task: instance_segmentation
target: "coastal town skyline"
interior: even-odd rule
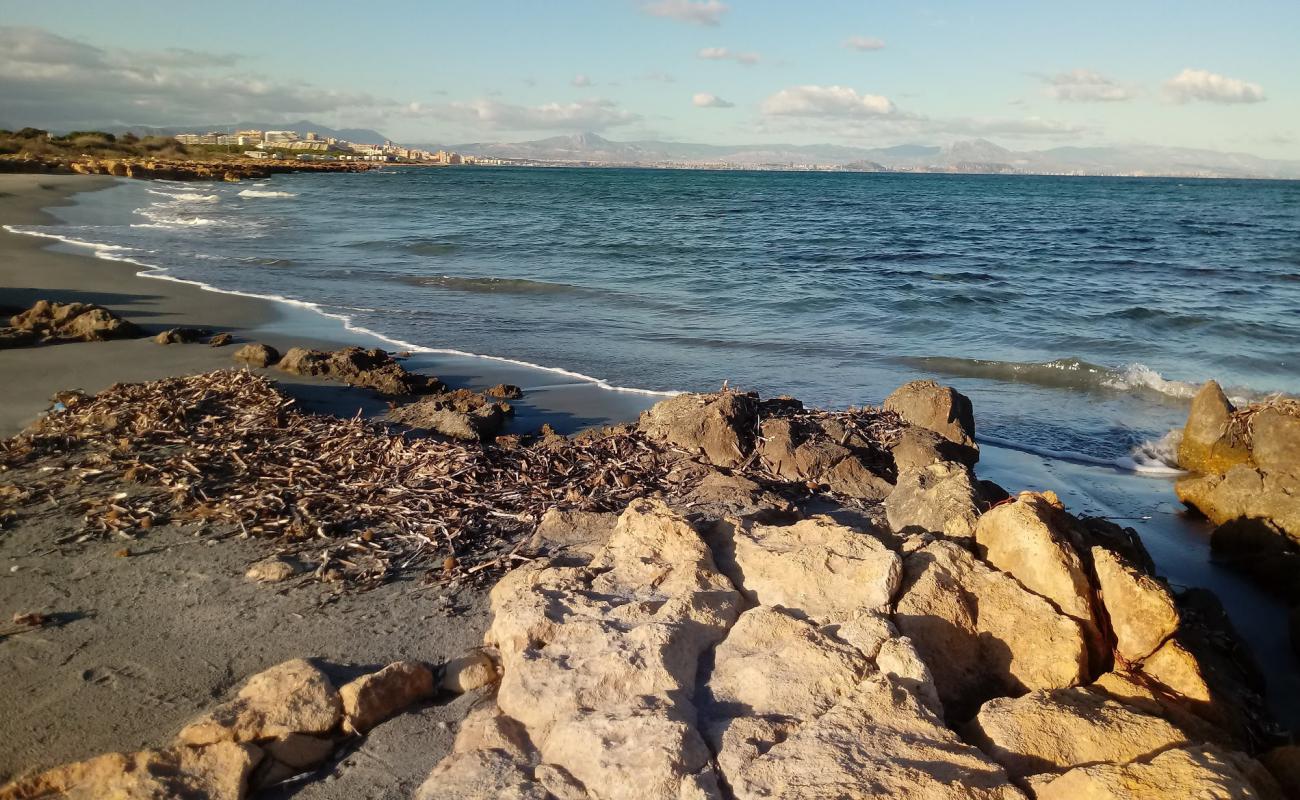
[[[516,142],[588,131],[619,141],[662,140],[726,144],[749,143],[835,144],[866,148],[988,139],[1015,150],[1147,144],[1245,153],[1272,159],[1293,159],[1300,148],[1300,111],[1295,64],[1286,33],[1300,25],[1300,11],[1283,3],[1254,3],[1250,20],[1200,2],[1181,5],[1177,16],[1156,8],[1101,4],[1084,18],[1059,10],[1007,6],[976,11],[945,2],[915,7],[822,3],[796,16],[772,3],[707,0],[652,0],[495,8],[438,3],[386,5],[385,13],[410,24],[380,26],[361,34],[338,23],[347,7],[326,3],[308,17],[283,8],[256,6],[259,25],[249,30],[239,2],[217,8],[180,7],[164,32],[143,23],[144,8],[66,15],[53,8],[3,3],[7,26],[0,29],[0,124],[51,128],[204,125],[225,119],[312,120],[338,128],[375,128],[403,143]],[[287,25],[296,32],[292,40],[262,41]]]

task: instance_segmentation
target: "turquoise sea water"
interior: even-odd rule
[[[1300,183],[1032,177],[461,168],[393,169],[354,175],[289,175],[255,185],[126,183],[91,196],[57,234],[117,248],[100,253],[145,263],[168,275],[221,288],[311,303],[404,346],[447,348],[520,360],[602,379],[612,385],[653,390],[710,390],[724,382],[832,406],[878,402],[893,386],[919,375],[937,375],[973,397],[982,439],[1077,459],[1132,466],[1133,449],[1178,425],[1197,383],[1213,376],[1241,398],[1300,388]],[[1138,450],[1136,464],[1159,468],[1157,454]]]
[[[486,373],[527,385],[530,402],[558,407],[587,380],[615,391],[607,413],[631,416],[656,398],[639,392],[714,389],[723,382],[830,406],[876,403],[906,379],[934,376],[972,396],[984,451],[979,474],[1015,489],[1058,490],[1074,512],[1104,515],[1137,528],[1160,569],[1175,585],[1213,588],[1265,667],[1276,713],[1300,730],[1300,672],[1285,636],[1286,609],[1242,577],[1209,562],[1208,527],[1182,514],[1171,490],[1165,434],[1185,419],[1187,400],[1202,380],[1215,377],[1240,399],[1300,389],[1300,183],[977,176],[683,172],[679,171],[456,168],[386,170],[354,175],[288,175],[255,185],[124,181],[57,210],[58,224],[10,228],[78,243],[105,258],[135,262],[145,274],[292,302],[293,333],[335,339],[340,322],[400,349],[475,353],[546,366],[542,373],[436,354],[406,362],[455,378]]]

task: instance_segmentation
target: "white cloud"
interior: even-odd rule
[[[1263,88],[1259,84],[1227,77],[1204,70],[1187,68],[1164,84],[1165,92],[1174,101],[1180,103],[1199,101],[1225,104],[1262,102],[1266,99]]]
[[[834,118],[852,118],[888,116],[896,113],[896,107],[888,98],[878,95],[861,95],[850,87],[805,85],[782,90],[765,99],[761,107],[763,113],[770,116],[788,116]]]
[[[844,46],[848,48],[860,51],[877,51],[885,48],[885,42],[880,38],[856,35],[851,37],[844,42]]]
[[[695,107],[704,108],[731,108],[735,105],[713,94],[701,92],[693,95],[692,102]]]
[[[231,70],[239,61],[237,56],[184,50],[140,51],[101,48],[35,28],[0,27],[0,97],[4,98],[4,115],[24,124],[61,128],[81,123],[126,125],[166,125],[217,122],[240,118],[286,119],[293,115],[387,109],[401,111],[400,103],[360,92],[335,91],[300,82],[284,81]]]
[[[657,0],[642,4],[642,10],[651,15],[706,26],[716,26],[720,24],[722,16],[729,10],[729,6],[717,0]]]
[[[621,109],[613,101],[592,99],[571,103],[552,103],[529,107],[482,99],[469,102],[453,103],[446,109],[448,115],[463,122],[500,130],[566,130],[593,131],[640,121],[640,115]]]
[[[724,47],[706,47],[696,52],[699,58],[707,60],[733,60],[743,65],[750,66],[761,62],[761,55],[756,52],[736,52]]]
[[[1134,95],[1130,89],[1111,79],[1094,71],[1086,69],[1076,69],[1043,78],[1048,85],[1046,91],[1049,96],[1064,102],[1114,102],[1131,100]]]
[[[591,79],[585,74],[576,74],[570,83],[575,87],[582,88],[590,87],[592,83]]]

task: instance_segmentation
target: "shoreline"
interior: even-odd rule
[[[175,278],[141,277],[137,263],[51,249],[48,240],[7,230],[0,234],[0,250],[9,256],[0,265],[1,305],[29,305],[37,299],[92,301],[109,307],[153,333],[182,325],[232,332],[240,341],[261,341],[283,350],[294,344],[329,349],[353,343],[395,349],[392,341],[367,330],[348,329],[344,321],[311,306],[222,290]],[[1276,611],[1245,578],[1209,563],[1208,528],[1189,519],[1174,499],[1170,480],[985,442],[979,473],[1014,492],[1026,489],[1056,489],[1074,511],[1112,517],[1138,529],[1162,571],[1175,584],[1213,588],[1269,672],[1270,696],[1275,705],[1285,700],[1285,717],[1300,722],[1300,684],[1288,646],[1275,636],[1286,610]],[[10,436],[41,413],[53,392],[76,387],[92,393],[118,382],[135,382],[232,367],[231,349],[187,345],[159,346],[148,338],[83,345],[67,344],[5,351],[9,381],[0,410],[0,435]],[[631,420],[661,397],[636,390],[620,392],[592,380],[556,383],[555,374],[577,378],[576,373],[495,357],[422,347],[403,363],[412,371],[437,375],[451,386],[481,389],[499,383],[519,384],[527,392],[506,432],[534,431],[546,423],[563,433]],[[0,223],[41,225],[54,219],[41,209],[71,202],[77,193],[112,187],[114,179],[88,176],[0,175]],[[276,371],[266,371],[307,409],[341,415],[384,413],[387,405],[349,387]],[[337,335],[321,336],[322,319],[338,322]]]

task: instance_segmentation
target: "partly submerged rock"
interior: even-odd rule
[[[953,389],[929,380],[919,380],[904,384],[887,397],[883,405],[886,410],[895,412],[904,420],[914,425],[934,431],[955,444],[973,450],[977,456],[978,450],[975,440],[975,423],[972,405],[969,398]]]
[[[326,675],[306,660],[294,659],[275,666],[250,678],[232,700],[213,709],[186,725],[178,734],[178,742],[187,745],[203,745],[226,741],[251,742],[281,737],[292,733],[323,734],[335,728],[341,717],[341,702],[337,692]]]
[[[523,390],[517,385],[501,383],[493,386],[486,390],[485,394],[490,397],[512,400],[522,398],[524,394]]]
[[[735,467],[747,458],[753,449],[757,423],[757,398],[752,394],[724,391],[716,394],[683,394],[661,401],[640,415],[638,428],[651,439],[703,454],[708,461],[716,466]]]
[[[230,333],[219,333],[209,338],[207,344],[211,347],[222,347],[228,345],[234,340]]]
[[[1234,409],[1218,383],[1211,380],[1206,383],[1193,398],[1188,417],[1179,442],[1177,455],[1179,464],[1183,469],[1204,474],[1223,474],[1234,465],[1250,463],[1250,453],[1246,446],[1229,435],[1229,422]]]
[[[350,347],[331,352],[296,347],[289,350],[278,363],[279,368],[289,373],[324,377],[371,389],[383,395],[396,396],[433,393],[443,388],[437,378],[407,371],[385,350]]]

